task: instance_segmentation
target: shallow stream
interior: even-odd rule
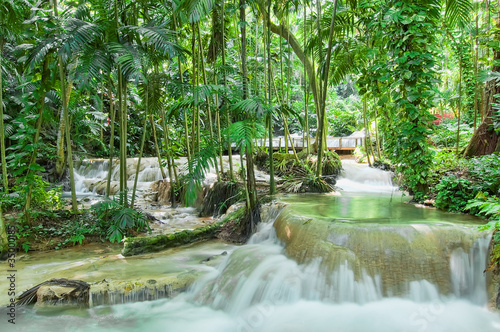
[[[37,312],[29,308],[20,313],[16,328],[21,331],[253,331],[329,331],[349,332],[379,331],[480,332],[500,331],[500,316],[488,308],[488,280],[483,271],[486,265],[490,234],[479,233],[476,229],[483,221],[474,217],[440,212],[434,209],[416,207],[406,203],[407,199],[391,185],[389,173],[347,163],[345,176],[337,182],[342,189],[337,195],[286,195],[278,199],[288,206],[270,214],[247,244],[239,247],[213,242],[123,260],[113,248],[107,252],[64,259],[48,256],[46,261],[28,258],[18,273],[29,278],[72,277],[90,281],[121,276],[132,279],[142,274],[153,276],[169,270],[175,273],[185,269],[198,269],[203,271],[202,275],[188,291],[174,298],[107,306],[99,306],[68,312]],[[229,252],[212,264],[201,263],[202,257],[220,254],[221,250]],[[0,330],[7,331],[6,319],[1,319]],[[77,266],[84,267],[84,273]]]

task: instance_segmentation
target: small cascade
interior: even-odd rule
[[[271,303],[275,304],[292,303],[302,300],[332,303],[367,303],[397,296],[415,302],[445,301],[452,298],[466,300],[478,305],[485,305],[487,301],[485,269],[490,235],[478,233],[470,227],[454,226],[449,225],[436,227],[412,225],[386,226],[362,224],[357,225],[347,224],[334,225],[296,216],[294,211],[286,208],[275,221],[261,224],[258,232],[252,236],[248,245],[236,250],[220,267],[218,271],[198,283],[191,293],[195,302],[208,305],[217,310],[223,310],[232,314],[239,314],[259,303]]]
[[[96,159],[94,160],[84,160],[75,167],[75,183],[76,191],[80,193],[92,193],[100,195],[104,195],[106,187],[109,169],[109,160],[105,159]],[[163,178],[156,158],[142,158],[138,176],[138,189],[143,190],[148,189],[152,182],[164,179]],[[133,187],[137,166],[138,158],[129,158],[127,161],[127,184],[129,188]],[[111,193],[114,194],[118,191],[119,171],[119,164],[118,160],[114,160],[111,172]]]
[[[385,171],[376,168],[372,168],[365,164],[359,164],[352,160],[342,160],[343,172],[337,181],[336,186],[344,191],[349,192],[381,193],[391,193],[397,191],[393,184],[392,179],[393,173]]]
[[[485,273],[491,234],[475,230],[483,221],[471,216],[447,213],[433,209],[418,208],[405,202],[392,184],[390,173],[344,161],[345,174],[336,184],[344,190],[340,196],[324,194],[283,195],[275,208],[262,213],[263,221],[247,244],[236,248],[226,255],[219,254],[218,265],[204,266],[203,273],[186,292],[168,300],[153,300],[161,295],[169,296],[170,289],[156,277],[162,275],[164,264],[155,263],[155,276],[136,284],[133,293],[114,293],[113,288],[97,289],[92,299],[94,305],[147,299],[151,301],[90,308],[82,317],[32,317],[30,327],[39,331],[51,331],[55,325],[69,329],[77,323],[81,331],[117,331],[123,328],[133,331],[192,331],[243,332],[338,331],[349,332],[372,331],[443,332],[500,331],[500,315],[487,309],[489,298]],[[138,261],[149,261],[137,256]],[[158,252],[159,257],[169,256]]]

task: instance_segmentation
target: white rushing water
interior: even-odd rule
[[[392,193],[398,191],[392,181],[392,173],[375,168],[371,168],[366,164],[359,164],[352,160],[342,160],[343,170],[335,185],[344,191],[349,192],[378,193]]]
[[[486,265],[490,235],[473,237],[473,245],[467,248],[459,243],[444,243],[447,253],[448,263],[430,267],[441,271],[450,287],[444,290],[423,275],[400,281],[405,284],[404,291],[395,296],[383,283],[381,273],[368,272],[360,262],[355,268],[347,260],[338,264],[332,272],[326,269],[327,262],[321,256],[300,265],[286,253],[286,245],[278,239],[274,226],[279,211],[274,212],[262,223],[246,245],[236,249],[195,283],[189,291],[172,299],[90,308],[85,313],[51,316],[42,316],[28,309],[20,318],[18,328],[27,331],[53,331],[56,325],[58,330],[77,331],[201,331],[232,332],[236,331],[289,332],[298,331],[389,332],[487,332],[500,331],[500,316],[488,309],[488,297],[484,270]],[[336,184],[348,195],[371,192],[374,198],[381,194],[392,194],[395,190],[389,173],[348,162],[344,164],[345,174]],[[337,247],[341,252],[346,241],[340,235],[330,242],[318,242],[318,246]],[[465,235],[474,231],[470,225],[452,224],[447,221],[445,227],[456,228]],[[415,222],[413,227],[418,231],[432,234],[432,228]],[[332,195],[332,209],[343,208],[342,198],[335,201]],[[391,254],[391,247],[378,255]],[[336,219],[352,222],[345,217]],[[363,211],[354,211],[357,216]],[[316,220],[309,219],[305,224]],[[443,214],[448,220],[451,216]]]
[[[380,278],[364,273],[358,278],[348,264],[341,264],[333,273],[325,274],[320,258],[302,265],[287,257],[283,244],[277,239],[273,224],[276,215],[272,215],[266,222],[260,224],[258,232],[252,236],[248,244],[235,250],[194,285],[190,291],[173,299],[91,308],[83,315],[41,316],[29,311],[21,318],[19,326],[26,331],[52,331],[57,324],[58,330],[77,331],[257,331],[334,331],[351,332],[372,331],[443,332],[500,331],[500,317],[487,309],[485,277],[482,272],[485,266],[489,236],[480,237],[472,249],[465,253],[460,247],[451,252],[449,276],[452,280],[453,288],[450,293],[444,294],[436,286],[424,279],[408,282],[407,293],[397,297],[383,296]]]

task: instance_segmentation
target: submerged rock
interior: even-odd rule
[[[110,281],[106,280],[93,284],[89,284],[83,281],[78,280],[58,279],[52,279],[38,285],[23,293],[18,299],[17,304],[22,305],[34,304],[36,309],[44,309],[56,306],[85,307],[92,307],[100,305],[108,305],[142,301],[154,300],[164,298],[170,298],[184,291],[196,280],[200,277],[200,272],[193,270],[188,272],[179,274],[165,276],[154,279],[140,279],[133,281]]]
[[[152,279],[143,279],[132,281],[108,281],[104,280],[91,286],[90,291],[90,299],[89,304],[91,307],[101,305],[108,305],[144,301],[149,301],[164,298],[171,298],[187,289],[199,276],[199,272],[195,271],[189,271],[189,272]]]
[[[17,305],[27,305],[36,303],[37,306],[48,305],[88,305],[89,299],[89,292],[90,284],[79,280],[71,280],[62,278],[60,279],[51,279],[39,284],[24,292],[17,298]]]

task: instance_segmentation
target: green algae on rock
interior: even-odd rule
[[[239,219],[244,214],[245,208],[243,207],[225,216],[222,220],[212,224],[192,230],[184,230],[179,232],[151,237],[130,237],[125,239],[122,251],[122,256],[130,256],[159,251],[166,249],[171,248],[215,238],[225,223],[235,219]]]

